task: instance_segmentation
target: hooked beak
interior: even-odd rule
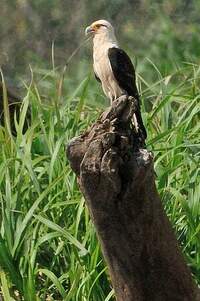
[[[85,30],[85,35],[87,36],[95,32],[95,30],[90,26],[88,26]]]

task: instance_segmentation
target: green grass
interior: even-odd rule
[[[8,112],[5,116],[5,128],[0,126],[0,267],[1,294],[5,301],[16,300],[34,301],[39,300],[105,301],[114,300],[114,295],[109,282],[109,276],[101,255],[101,251],[84,200],[79,191],[75,177],[70,168],[65,155],[65,147],[68,141],[89,126],[106,103],[94,87],[93,80],[88,77],[75,90],[70,92],[68,79],[64,79],[63,94],[59,87],[60,77],[55,70],[41,73],[36,85],[33,80],[22,103],[19,123],[15,119],[16,137],[11,134]],[[185,65],[167,76],[163,76],[153,64],[149,62],[158,78],[157,82],[149,83],[138,75],[138,83],[142,97],[144,121],[148,132],[148,148],[154,153],[158,189],[167,213],[172,223],[185,256],[193,274],[195,281],[200,284],[200,230],[199,215],[200,211],[199,198],[200,191],[199,182],[199,131],[198,116],[200,96],[199,89],[200,66]],[[23,126],[29,105],[31,108],[32,122],[27,130],[23,131]],[[6,94],[3,105],[7,108]]]

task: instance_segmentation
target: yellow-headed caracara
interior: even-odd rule
[[[144,141],[147,136],[143,123],[140,110],[139,96],[135,81],[135,72],[134,67],[129,57],[126,52],[119,48],[118,43],[115,36],[114,29],[108,21],[104,20],[94,21],[90,26],[88,26],[85,31],[86,35],[93,34],[93,64],[95,76],[97,80],[101,82],[104,93],[109,98],[111,102],[119,97],[124,94],[129,96],[133,96],[137,101],[137,108],[135,113],[134,120],[136,130],[140,132]]]

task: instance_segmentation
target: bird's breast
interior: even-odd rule
[[[101,81],[103,90],[107,97],[111,100],[115,99],[124,93],[123,92],[122,90],[119,86],[114,76],[110,62],[108,55],[108,49],[104,49],[98,48],[100,49],[95,49],[93,53],[94,67],[94,71],[95,73]]]
[[[112,71],[109,60],[108,55],[108,51],[103,50],[99,50],[94,52],[94,70],[97,75],[101,80],[101,81],[105,79],[106,81],[110,76]]]

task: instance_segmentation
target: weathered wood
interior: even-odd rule
[[[189,301],[200,300],[197,296],[197,289],[194,284],[189,270],[183,258],[170,224],[161,204],[155,185],[153,162],[152,154],[144,148],[132,125],[132,117],[134,110],[134,99],[123,96],[116,100],[113,104],[87,132],[71,141],[67,149],[67,154],[72,168],[77,175],[81,190],[84,195],[100,241],[105,259],[108,265],[117,301]]]

